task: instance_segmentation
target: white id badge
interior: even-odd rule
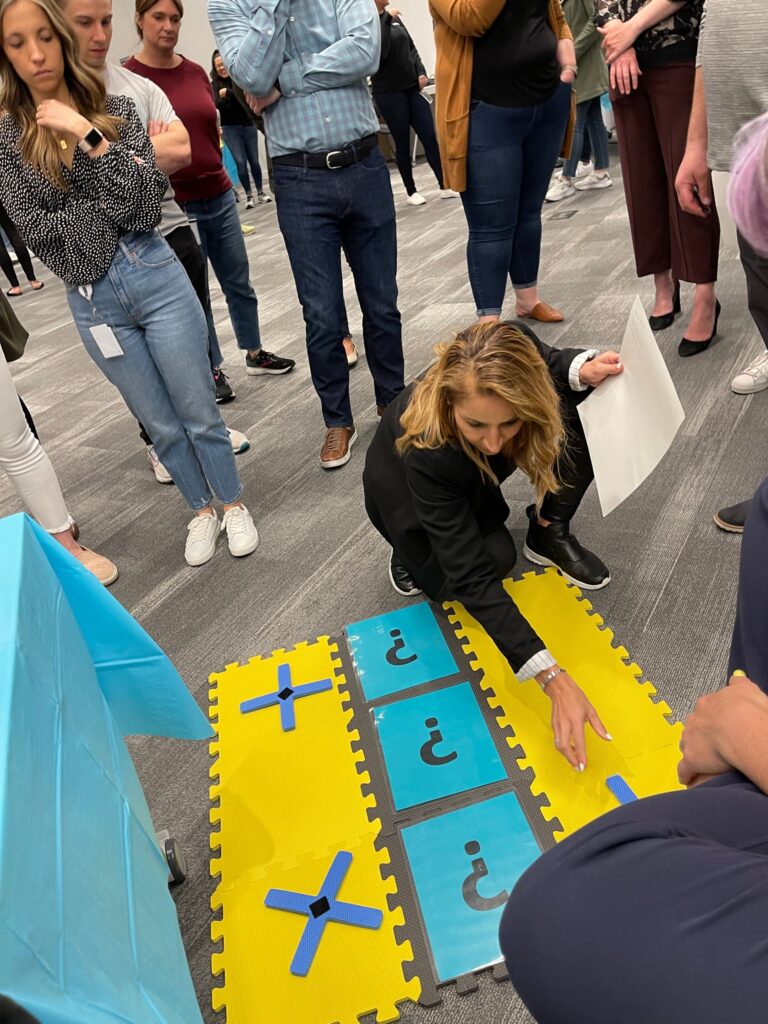
[[[124,352],[111,328],[104,324],[89,328],[89,329],[102,355],[107,359],[122,356]]]

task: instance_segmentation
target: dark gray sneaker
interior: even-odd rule
[[[732,506],[722,509],[714,515],[714,521],[719,528],[727,532],[736,533],[743,533],[747,515],[751,503],[751,499]]]
[[[248,375],[280,375],[288,373],[295,367],[295,360],[280,357],[261,348],[254,357],[246,353],[246,367]]]

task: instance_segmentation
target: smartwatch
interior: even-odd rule
[[[104,135],[95,127],[91,126],[89,130],[78,144],[80,149],[87,153],[98,147],[104,139]]]

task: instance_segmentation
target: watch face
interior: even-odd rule
[[[102,133],[96,128],[92,127],[84,137],[83,141],[91,148],[97,147],[103,139]]]

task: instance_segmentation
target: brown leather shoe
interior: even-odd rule
[[[114,582],[118,577],[119,573],[117,567],[108,559],[86,548],[82,548],[80,552],[73,552],[74,555],[82,565],[92,573],[104,586],[108,586]]]
[[[564,318],[563,314],[545,302],[540,301],[527,313],[517,313],[521,319],[530,319],[544,323],[549,323],[562,322]]]
[[[357,439],[357,435],[354,426],[349,427],[336,427],[327,429],[320,455],[321,466],[325,469],[339,468],[348,462],[351,454],[350,449]]]
[[[376,409],[376,413],[378,418],[382,417],[387,407],[387,405],[377,404]]]

